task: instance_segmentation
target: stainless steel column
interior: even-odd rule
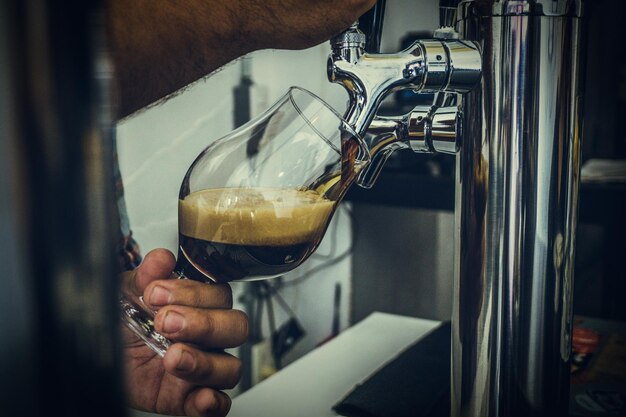
[[[458,29],[464,39],[478,41],[482,46],[483,83],[480,89],[463,98],[465,141],[457,158],[455,295],[453,317],[452,415],[480,417],[553,416],[566,414],[569,394],[569,370],[572,318],[572,287],[580,162],[579,75],[578,67],[581,1],[553,0],[513,1],[477,0],[462,3],[458,10]]]

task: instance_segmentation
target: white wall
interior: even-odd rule
[[[362,204],[354,204],[356,226],[358,230],[353,259],[353,299],[352,320],[359,321],[375,311],[379,311],[434,320],[450,320],[452,313],[452,307],[454,263],[454,213],[415,209],[416,208]]]

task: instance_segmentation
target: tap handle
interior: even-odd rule
[[[370,53],[379,53],[381,40],[386,0],[378,0],[376,4],[368,11],[359,18],[359,29],[365,33],[367,41],[366,40],[365,52]]]

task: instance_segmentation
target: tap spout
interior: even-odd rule
[[[348,92],[350,100],[350,105],[345,115],[345,119],[359,134],[363,135],[372,121],[381,102],[390,93],[408,85],[420,86],[422,80],[425,65],[424,54],[418,44],[406,50],[396,54],[375,54],[361,53],[359,49],[347,51],[342,51],[338,54],[333,54],[329,60],[328,75],[331,82],[341,83]]]
[[[410,148],[405,139],[409,136],[407,131],[408,125],[406,116],[396,116],[392,117],[377,117],[372,121],[366,134],[364,140],[369,149],[370,155],[370,164],[358,175],[357,184],[362,187],[368,189],[373,187],[383,167],[388,159],[395,150]]]
[[[364,139],[370,153],[370,164],[359,175],[357,184],[364,188],[372,188],[387,160],[393,152],[399,149],[410,149],[418,153],[435,153],[454,154],[458,151],[462,138],[462,122],[461,113],[456,105],[441,107],[436,104],[429,106],[417,106],[410,112],[404,115],[383,117],[378,115],[372,120],[366,133]]]

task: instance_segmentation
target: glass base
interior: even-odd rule
[[[129,329],[147,344],[146,345],[156,352],[159,356],[163,357],[172,342],[168,339],[156,331],[154,327],[154,312],[144,307],[139,306],[122,297],[120,303],[122,310],[122,319]]]

